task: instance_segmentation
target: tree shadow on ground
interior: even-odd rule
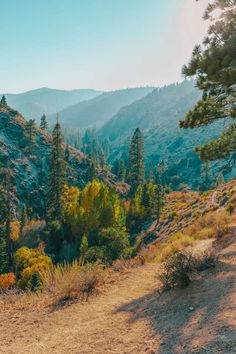
[[[155,353],[162,354],[218,353],[229,354],[236,352],[236,335],[234,324],[236,325],[235,316],[236,263],[228,262],[228,259],[236,256],[236,250],[230,250],[220,257],[216,268],[202,272],[199,278],[193,281],[188,288],[172,290],[164,293],[160,296],[158,290],[119,307],[116,312],[127,312],[130,314],[129,323],[142,320],[148,320],[152,327],[155,337],[161,339],[157,341],[155,348]]]

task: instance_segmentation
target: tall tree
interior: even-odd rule
[[[6,107],[7,107],[7,103],[6,98],[5,96],[2,96],[0,103],[2,105]]]
[[[33,147],[35,143],[36,136],[35,131],[36,133],[36,125],[34,120],[32,119],[30,119],[26,124],[25,129],[25,133],[26,145],[27,149],[30,154],[32,153]]]
[[[131,193],[135,192],[138,186],[143,184],[144,182],[145,173],[144,168],[144,140],[143,135],[140,130],[141,129],[137,128],[134,133],[130,144],[129,151],[129,163],[128,178],[128,182],[131,186]]]
[[[196,46],[193,51],[189,64],[183,67],[183,74],[187,77],[192,77],[196,78],[198,88],[203,91],[202,99],[198,101],[193,110],[189,111],[184,120],[180,121],[180,127],[185,128],[195,128],[209,124],[221,119],[225,119],[236,118],[236,33],[235,29],[236,19],[236,0],[213,0],[207,7],[204,18],[211,21],[207,37],[204,41],[202,46]],[[218,138],[196,148],[199,153],[202,160],[207,161],[229,157],[236,152],[236,124],[229,124]]]
[[[13,210],[12,200],[11,185],[11,174],[9,169],[5,169],[1,168],[0,173],[0,273],[12,270],[13,266],[13,242],[11,238],[10,222],[11,222]]]
[[[48,123],[46,119],[46,115],[44,113],[42,117],[41,116],[40,124],[40,128],[44,130],[47,130],[48,128]]]
[[[47,214],[50,219],[54,219],[61,220],[63,207],[62,202],[62,197],[64,186],[66,179],[66,163],[64,157],[64,152],[62,146],[63,138],[60,124],[57,117],[57,122],[53,130],[51,147],[49,175],[48,187],[47,200]]]

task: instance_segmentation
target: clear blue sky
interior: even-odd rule
[[[207,0],[203,0],[199,3],[194,0],[0,0],[1,17],[0,24],[0,93],[19,92],[44,86],[49,87],[66,89],[81,88],[93,88],[105,90],[128,87],[152,85],[157,86],[180,80],[181,67],[189,58],[194,44],[201,41],[206,28],[201,19],[203,9],[206,5]]]

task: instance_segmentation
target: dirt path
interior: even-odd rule
[[[104,293],[84,304],[75,304],[63,309],[52,312],[35,310],[31,312],[27,311],[12,314],[10,318],[0,313],[0,353],[15,354],[45,354],[49,353],[62,354],[85,354],[89,353],[98,354],[126,354],[153,353],[163,354],[218,353],[227,354],[236,353],[236,309],[235,305],[236,301],[236,238],[231,236],[228,240],[220,256],[219,265],[215,270],[202,272],[202,278],[193,282],[187,289],[167,292],[160,297],[157,290],[156,271],[156,264],[150,264],[134,269],[120,280],[119,284],[114,284]]]

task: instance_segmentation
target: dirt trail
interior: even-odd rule
[[[9,317],[0,312],[0,353],[15,354],[45,354],[49,353],[62,354],[85,354],[89,353],[100,354],[125,354],[154,353],[163,354],[218,353],[227,354],[236,353],[236,239],[236,235],[231,235],[225,242],[217,268],[203,272],[201,279],[194,281],[187,289],[167,292],[160,297],[157,290],[156,272],[157,266],[153,263],[134,269],[120,279],[119,283],[113,284],[104,293],[84,304],[75,304],[63,309],[53,312],[39,310],[16,312]]]

